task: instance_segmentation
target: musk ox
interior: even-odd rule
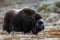
[[[6,12],[6,15],[4,17],[3,30],[8,32],[9,33],[12,31],[18,32],[31,33],[32,31],[32,34],[36,34],[42,30],[44,29],[44,23],[43,23],[41,15],[35,12],[35,10],[28,8],[25,8],[21,9],[18,10],[16,9],[9,10],[11,11]]]

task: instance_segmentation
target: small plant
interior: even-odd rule
[[[45,4],[47,5],[44,5],[40,7],[40,6],[36,8],[37,12],[39,12],[47,8],[50,4]]]
[[[16,4],[22,4],[22,2],[16,2]]]
[[[37,12],[39,12],[45,9],[44,7],[40,7],[36,8]]]

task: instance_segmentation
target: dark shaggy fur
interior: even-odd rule
[[[44,29],[44,25],[42,21],[39,20],[42,19],[41,15],[38,14],[33,10],[29,8],[25,8],[20,11],[16,13],[15,12],[14,10],[11,10],[7,12],[4,18],[3,30],[5,30],[9,33],[12,31],[20,32],[29,33],[32,31],[33,34],[36,34],[40,31]],[[40,25],[43,24],[42,26]],[[38,24],[38,25],[37,26],[37,24]]]

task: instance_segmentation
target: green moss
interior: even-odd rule
[[[16,2],[16,4],[22,4],[22,2]]]
[[[40,6],[36,8],[37,12],[39,12],[46,9],[50,4],[46,4],[42,6]]]
[[[36,11],[39,12],[45,9],[44,7],[38,7],[37,6]]]

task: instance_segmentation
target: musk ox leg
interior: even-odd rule
[[[32,29],[32,34],[36,35],[38,32],[37,33],[37,28],[36,27]]]

